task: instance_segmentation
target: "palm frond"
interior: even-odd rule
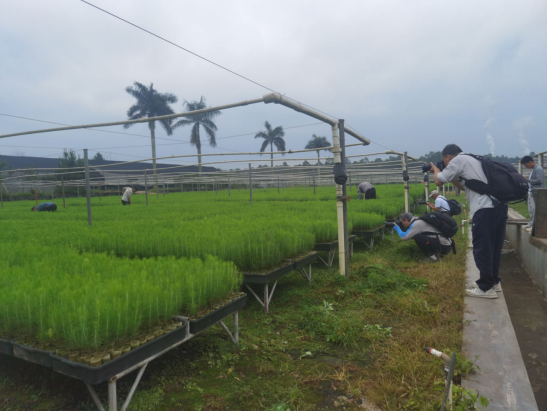
[[[214,130],[204,124],[202,124],[209,138],[209,145],[212,147],[216,147],[215,132]]]
[[[263,142],[261,146],[260,151],[260,152],[264,152],[267,147],[268,147],[269,143],[269,142],[270,141],[266,140],[264,141]]]
[[[261,131],[256,134],[254,138],[262,138],[266,140],[268,140],[268,136],[265,132]]]

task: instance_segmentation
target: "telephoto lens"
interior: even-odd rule
[[[425,201],[419,201],[418,203],[421,205],[425,205],[428,203]]]
[[[385,226],[386,228],[390,228],[394,227],[396,223],[393,221],[385,221]]]
[[[422,171],[423,173],[430,172],[431,168],[431,166],[428,162],[428,164],[423,164],[422,167]]]

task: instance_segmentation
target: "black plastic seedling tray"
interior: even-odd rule
[[[314,253],[309,255],[299,260],[295,261],[294,262],[294,269],[296,270],[313,262],[318,259],[318,253],[316,252]]]
[[[59,373],[93,384],[98,384],[128,369],[174,345],[187,337],[187,326],[185,322],[183,325],[119,357],[97,367],[87,365],[57,356],[51,352],[38,349],[14,342],[9,344],[2,345],[2,353],[10,355],[9,346],[13,347],[13,355],[18,358],[48,367]],[[219,321],[241,309],[245,304],[247,294],[244,295],[220,308],[195,321],[190,321],[189,330],[190,335],[198,333],[210,327]]]
[[[51,356],[52,352],[35,348],[14,342],[12,342],[13,352],[14,356],[23,360],[45,366],[47,367],[51,367]]]
[[[338,248],[338,241],[334,241],[336,242],[326,243],[316,243],[314,247],[314,251],[319,251],[328,252]],[[348,238],[349,243],[353,242],[358,238],[354,235],[350,235]]]
[[[355,230],[354,229],[352,233],[356,236],[360,238],[368,237],[372,237],[373,236],[379,232],[384,229],[384,225],[373,230],[365,231],[361,231]]]
[[[9,340],[7,340],[0,338],[0,354],[2,354],[12,356],[13,354],[13,349],[12,342]]]
[[[135,349],[123,354],[119,357],[97,367],[94,367],[51,354],[51,363],[54,371],[93,384],[98,384],[156,354],[171,346],[185,338],[186,334],[186,326],[183,322],[183,325]]]
[[[268,273],[264,274],[245,273],[243,274],[244,278],[244,283],[263,284],[267,284],[275,280],[284,275],[288,274],[294,270],[294,263],[292,262],[287,265],[274,270]]]
[[[190,321],[190,333],[195,334],[200,332],[210,327],[221,320],[231,315],[245,306],[247,294],[245,294],[233,301],[204,316],[197,320]]]

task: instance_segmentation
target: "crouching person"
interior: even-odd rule
[[[403,213],[399,218],[400,224],[395,224],[393,228],[399,235],[403,241],[407,241],[413,239],[420,250],[424,253],[426,257],[425,261],[432,262],[437,262],[441,256],[448,254],[452,248],[452,240],[443,235],[441,231],[425,221],[408,213]]]

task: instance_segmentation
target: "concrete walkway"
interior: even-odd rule
[[[477,356],[477,364],[482,370],[470,375],[461,382],[464,387],[478,391],[490,401],[488,410],[517,410],[521,411],[538,410],[535,399],[507,307],[503,292],[501,292],[498,299],[485,299],[469,297],[465,297],[465,303],[463,343],[463,354],[468,358],[473,359]],[[470,247],[467,252],[467,281],[476,281],[480,276],[474,262],[471,246],[471,230],[469,230],[470,240]]]

